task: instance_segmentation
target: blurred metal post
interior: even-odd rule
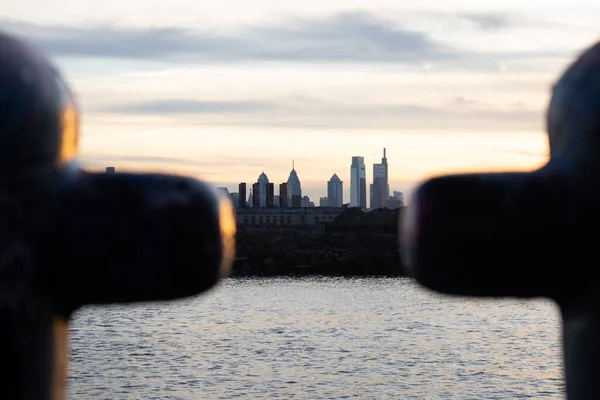
[[[600,236],[600,42],[586,51],[569,67],[554,87],[547,115],[550,155],[550,161],[541,169],[526,173],[473,174],[437,177],[424,183],[418,188],[404,221],[401,233],[403,256],[409,274],[424,286],[442,293],[467,296],[549,297],[560,305],[563,322],[564,356],[568,396],[569,400],[600,399],[600,254],[595,244]]]
[[[79,137],[78,111],[69,90],[56,70],[43,55],[17,38],[0,32],[0,372],[0,394],[5,399],[62,399],[66,398],[67,322],[74,310],[88,304],[166,300],[195,295],[212,287],[219,279],[227,274],[235,256],[235,221],[229,199],[220,199],[213,188],[194,179],[168,175],[88,173],[78,168],[77,157]]]

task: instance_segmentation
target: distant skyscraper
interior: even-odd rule
[[[335,173],[328,182],[327,185],[327,191],[328,205],[331,207],[342,207],[343,201],[343,183]]]
[[[239,193],[233,192],[231,193],[230,194],[230,198],[232,202],[233,207],[235,208],[239,208],[239,199],[240,201]]]
[[[379,164],[373,164],[373,174],[372,195],[370,208],[374,209],[379,208],[384,208],[389,198],[388,171],[388,166],[386,154],[386,150],[384,147],[382,162]]]
[[[309,196],[303,196],[301,199],[301,206],[302,208],[315,207],[315,206],[314,202],[310,201],[310,200]]]
[[[393,197],[401,202],[402,205],[404,205],[404,196],[403,192],[395,191],[393,193]]]
[[[279,186],[279,194],[280,204],[279,204],[281,208],[286,208],[289,206],[288,195],[288,184],[286,183],[281,183]]]
[[[260,183],[256,182],[258,183],[254,183],[252,187],[253,205],[254,208],[258,208],[261,207],[261,203],[260,205],[261,199],[260,192],[261,188]]]
[[[273,183],[269,183],[267,184],[266,201],[266,207],[273,207],[274,203],[274,185]]]
[[[293,167],[288,177],[287,186],[289,201],[294,208],[294,204],[292,200],[292,196],[302,196],[301,184],[296,171],[295,170],[295,164],[293,161]]]
[[[351,175],[350,192],[350,206],[366,209],[367,205],[366,186],[366,171],[364,163],[364,157],[360,156],[353,156],[352,161],[350,175]]]
[[[115,172],[115,167],[111,166],[107,167],[106,168],[106,174],[115,174],[116,170]]]
[[[239,184],[239,191],[238,189],[239,195],[239,208],[245,208],[246,206],[247,197],[246,196],[246,184],[247,183],[243,182]]]
[[[299,195],[292,195],[291,198],[291,207],[294,208],[301,208],[302,206],[302,197]]]
[[[217,187],[217,191],[222,195],[225,196],[229,196],[230,193],[226,187]]]
[[[322,207],[329,207],[329,201],[328,197],[321,197],[319,201],[319,206]]]
[[[269,182],[269,180],[267,176],[263,171],[258,178],[257,183],[259,184],[259,188],[260,188],[258,192],[253,190],[255,199],[257,196],[259,199],[259,207],[266,207],[267,205],[267,189]]]

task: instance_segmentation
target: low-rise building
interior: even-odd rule
[[[317,225],[332,222],[345,209],[340,207],[312,207],[308,208],[242,208],[235,210],[236,221],[239,226],[268,226],[293,227],[309,225]]]

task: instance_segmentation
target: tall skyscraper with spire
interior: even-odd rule
[[[350,184],[350,206],[365,209],[367,208],[366,183],[366,170],[364,162],[364,157],[360,156],[353,156],[350,172],[351,181]]]
[[[383,152],[383,157],[381,163],[373,165],[373,179],[370,208],[374,209],[379,208],[384,208],[389,198],[388,166],[386,154],[386,150],[384,147]]]
[[[291,207],[301,207],[301,201],[302,195],[301,184],[296,171],[295,170],[295,163],[293,160],[293,165],[287,181],[287,187],[289,200],[288,203]]]

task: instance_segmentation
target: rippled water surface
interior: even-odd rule
[[[174,303],[85,309],[76,314],[71,327],[69,398],[76,399],[329,399],[350,398],[373,399],[463,399],[564,398],[558,313],[551,302],[506,300],[488,301],[438,297],[403,279],[309,279],[305,280],[228,280],[205,296]]]

